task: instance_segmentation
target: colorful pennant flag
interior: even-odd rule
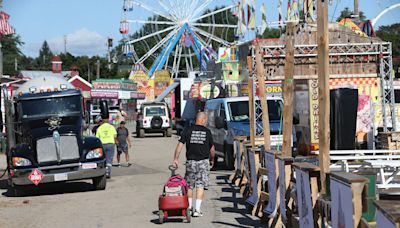
[[[291,8],[291,15],[290,20],[294,21],[298,21],[299,19],[299,15],[298,4],[297,0],[293,0]]]
[[[304,10],[303,10],[306,23],[307,22],[311,22],[315,21],[314,8],[314,0],[305,0],[304,3]]]
[[[256,4],[255,0],[250,0],[248,4],[248,8],[247,6],[248,12],[248,19],[247,23],[248,21],[247,27],[248,25],[248,29],[253,30],[255,29],[255,8]]]
[[[262,35],[266,29],[267,27],[267,23],[266,8],[265,3],[262,3],[261,10],[260,8],[261,14],[261,25],[260,34]]]
[[[0,13],[0,34],[2,35],[6,35],[15,34],[15,30],[8,22],[8,21],[10,17],[9,15],[2,11]]]
[[[290,20],[291,14],[291,0],[288,0],[287,11],[287,13],[286,20]]]
[[[245,34],[246,30],[245,12],[244,9],[246,3],[245,0],[243,0],[241,5],[239,1],[239,3],[238,4],[238,34],[239,36],[243,36]]]
[[[279,0],[278,3],[278,17],[279,25],[281,28],[282,24],[282,3],[283,5],[282,0]]]

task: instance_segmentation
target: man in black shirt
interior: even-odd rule
[[[214,162],[215,150],[211,133],[209,129],[204,126],[207,124],[207,115],[203,112],[199,112],[196,117],[196,121],[195,125],[188,127],[184,129],[178,144],[176,148],[173,163],[174,168],[178,166],[179,156],[182,150],[184,144],[186,144],[186,169],[185,178],[188,184],[189,190],[188,189],[189,207],[192,211],[193,188],[196,188],[196,206],[192,214],[193,217],[198,217],[202,216],[201,208],[201,204],[204,197],[204,189],[208,187],[209,181],[209,175],[210,165],[212,168]]]

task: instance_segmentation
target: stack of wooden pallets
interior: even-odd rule
[[[400,148],[400,132],[382,132],[378,134],[378,140],[377,147],[382,149],[393,150],[399,150]]]

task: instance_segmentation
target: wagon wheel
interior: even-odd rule
[[[164,211],[163,210],[159,210],[159,223],[162,224],[163,224],[164,220]]]
[[[191,223],[191,217],[190,210],[188,207],[186,210],[186,221],[187,223]]]

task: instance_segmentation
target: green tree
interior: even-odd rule
[[[45,40],[42,45],[41,49],[39,51],[39,56],[37,60],[39,64],[39,68],[42,70],[51,70],[51,59],[53,55],[52,51],[50,49],[48,44],[46,40]]]
[[[376,31],[376,35],[380,38],[385,41],[388,41],[392,43],[392,53],[394,57],[400,57],[400,23],[396,23],[391,25],[385,26],[380,26],[378,30]],[[399,66],[400,68],[400,62],[395,60],[393,64],[396,71]]]
[[[261,36],[259,35],[258,34],[258,38],[278,38],[280,37],[282,32],[281,31],[280,29],[272,28],[267,28]]]
[[[2,48],[3,54],[3,72],[4,74],[13,75],[17,75],[19,66],[16,71],[15,67],[18,63],[23,57],[20,47],[23,43],[21,40],[20,36],[16,35],[6,35],[1,37]]]
[[[339,17],[338,17],[336,21],[338,22],[340,21],[344,18],[352,18],[351,16],[355,13],[347,7],[345,7],[341,12]],[[363,21],[365,21],[366,20],[366,16],[365,16],[364,12],[360,11],[359,14],[358,20]]]

